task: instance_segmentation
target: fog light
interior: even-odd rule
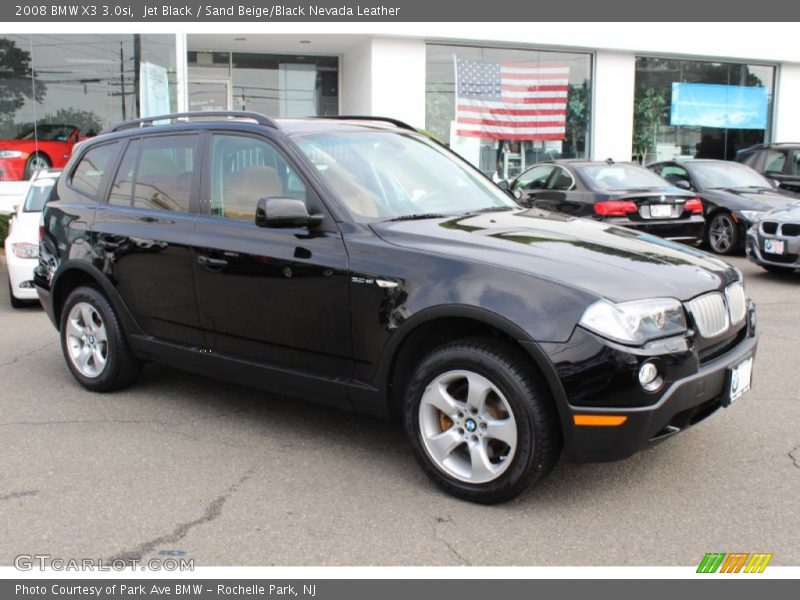
[[[657,365],[651,361],[643,363],[640,368],[638,377],[640,384],[646,392],[651,392],[657,391],[662,386],[664,379],[660,373]]]

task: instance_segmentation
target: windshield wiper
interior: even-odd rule
[[[491,207],[486,207],[469,211],[465,214],[476,214],[492,212],[502,212],[509,211],[517,209],[517,207],[507,206],[496,207],[490,206]]]
[[[414,213],[416,214],[402,215],[392,218],[385,220],[388,222],[400,221],[417,220],[430,219],[441,218],[445,218],[453,215],[448,215],[440,213]]]

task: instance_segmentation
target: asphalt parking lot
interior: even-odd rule
[[[39,307],[13,311],[8,304],[5,267],[0,259],[0,514],[0,565],[11,565],[18,554],[46,553],[58,558],[140,558],[180,554],[202,565],[694,565],[708,552],[773,552],[773,565],[800,565],[800,276],[773,276],[739,258],[734,258],[758,307],[761,338],[753,391],[734,405],[675,438],[621,463],[579,465],[562,462],[545,482],[513,502],[497,507],[476,506],[444,496],[417,468],[399,425],[277,397],[159,366],[149,366],[136,387],[110,395],[91,394],[78,386],[64,364],[55,330]]]

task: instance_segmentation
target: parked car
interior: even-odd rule
[[[4,216],[8,216],[15,213],[20,204],[23,202],[29,188],[29,181],[0,181],[0,215]]]
[[[672,240],[696,244],[700,242],[704,226],[701,203],[696,195],[676,187],[639,166],[611,161],[593,162],[572,159],[540,163],[526,170],[511,183],[510,188],[519,198],[523,205],[536,207],[578,217],[586,217],[652,234]]]
[[[786,191],[777,189],[772,183],[749,167],[732,161],[705,159],[681,159],[648,164],[650,170],[684,189],[697,193],[702,200],[706,223],[705,242],[714,253],[728,255],[743,251],[746,230],[764,213],[797,197]]]
[[[777,181],[781,188],[800,193],[800,143],[774,143],[772,144],[760,144],[738,151],[734,160],[749,166],[770,179]]]
[[[76,380],[90,391],[109,392],[135,383],[145,361],[155,361],[270,391],[377,415],[401,417],[416,459],[435,483],[456,496],[483,503],[506,501],[551,470],[563,450],[576,461],[621,460],[704,419],[748,391],[757,343],[753,303],[746,298],[740,272],[711,255],[628,229],[536,209],[523,209],[472,165],[405,124],[371,117],[274,120],[259,114],[235,112],[168,115],[122,124],[83,144],[57,183],[57,198],[46,205],[36,286],[44,308],[59,331],[66,363]]]
[[[800,202],[793,202],[765,213],[759,222],[754,224],[747,232],[747,255],[750,260],[770,272],[783,273],[789,273],[800,268]]]
[[[78,127],[61,124],[41,124],[25,130],[16,138],[8,140],[0,140],[0,181],[11,181],[28,180],[36,170],[51,168],[61,168],[65,165],[71,154],[74,146],[79,140],[80,131]]]
[[[33,175],[23,202],[17,208],[9,224],[9,230],[5,243],[9,296],[12,307],[19,308],[31,303],[38,303],[38,297],[33,282],[33,271],[39,261],[39,228],[42,211],[60,173],[60,170],[40,170]]]

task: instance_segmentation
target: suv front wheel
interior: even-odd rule
[[[531,372],[531,367],[510,347],[490,339],[477,339],[448,344],[433,351],[420,363],[408,388],[404,408],[406,432],[417,460],[428,475],[448,493],[475,502],[491,504],[509,500],[549,472],[557,462],[561,446],[560,430],[553,405],[545,386]]]
[[[141,372],[141,362],[131,352],[118,318],[112,306],[103,294],[93,287],[83,286],[77,288],[68,296],[61,315],[60,332],[62,349],[69,369],[81,385],[90,390],[98,392],[108,392],[128,386],[135,382]]]

